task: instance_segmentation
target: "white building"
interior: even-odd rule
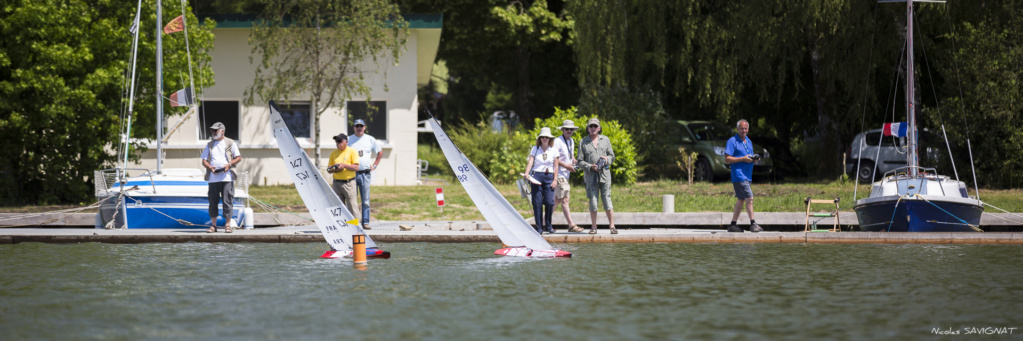
[[[235,171],[248,172],[251,183],[261,185],[292,184],[270,130],[269,109],[265,102],[247,106],[244,102],[244,93],[254,80],[256,66],[249,61],[252,49],[248,42],[251,24],[249,20],[225,16],[212,18],[219,23],[213,31],[215,37],[212,53],[212,68],[215,74],[215,86],[203,89],[202,97],[205,126],[200,126],[198,115],[168,117],[165,124],[169,136],[164,147],[164,168],[202,168],[199,154],[207,142],[207,128],[215,122],[223,122],[226,126],[226,135],[238,142],[243,160]],[[428,84],[439,45],[443,16],[438,15],[405,15],[410,24],[406,48],[396,63],[389,56],[379,61],[380,72],[365,79],[372,89],[371,101],[375,110],[367,119],[366,98],[351,99],[345,109],[333,108],[321,115],[321,169],[329,163],[327,159],[336,146],[331,137],[339,133],[352,134],[352,128],[347,122],[366,117],[367,133],[377,138],[383,149],[383,157],[373,177],[373,185],[415,185],[417,180],[417,122],[418,112],[417,89]],[[291,119],[289,126],[311,158],[315,157],[313,138],[313,121],[308,100],[301,101],[292,96],[290,105],[277,100],[283,115]],[[156,145],[151,143],[139,166],[151,169],[156,169]],[[389,91],[384,91],[385,81]],[[260,58],[252,58],[257,64]]]

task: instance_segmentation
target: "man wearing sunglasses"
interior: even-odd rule
[[[569,181],[570,174],[575,171],[575,143],[572,136],[577,129],[572,120],[565,120],[559,128],[563,134],[555,139],[552,146],[558,151],[559,155],[558,159],[560,163],[558,176],[554,197],[554,203],[555,211],[560,206],[565,217],[569,232],[582,232],[584,229],[576,225],[571,217],[571,213],[569,208],[571,187]]]

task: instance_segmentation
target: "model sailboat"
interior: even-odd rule
[[[303,201],[331,249],[322,255],[323,258],[341,258],[352,254],[352,236],[356,234],[365,234],[357,220],[344,205],[328,184],[289,130],[274,101],[269,101],[272,133],[276,140],[286,167]],[[390,252],[379,250],[371,238],[367,234],[365,241],[367,258],[390,258]]]
[[[453,143],[440,126],[435,118],[431,117],[428,121],[444,154],[457,178],[481,213],[505,245],[510,246],[494,251],[497,255],[541,258],[564,257],[571,257],[571,253],[555,249],[534,229],[525,220],[476,167]]]
[[[913,33],[913,1],[904,0],[907,6],[906,101],[908,127],[906,131],[909,146],[907,154],[907,166],[891,171],[879,181],[873,183],[869,197],[855,201],[854,209],[859,220],[859,228],[864,231],[920,232],[959,232],[980,231],[979,225],[983,210],[982,202],[978,199],[969,197],[965,183],[939,174],[934,169],[919,167],[916,120],[915,115]],[[883,2],[903,2],[901,1],[879,1]]]

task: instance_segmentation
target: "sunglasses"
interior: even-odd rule
[[[356,125],[353,127],[358,128],[363,128],[366,126],[362,125]]]
[[[563,128],[562,131],[574,131],[577,129],[573,128]]]
[[[599,126],[597,125],[588,125],[588,128],[599,128]]]

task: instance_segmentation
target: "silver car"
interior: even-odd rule
[[[908,149],[906,137],[884,136],[882,139],[882,129],[875,129],[860,133],[855,136],[847,153],[846,160],[846,173],[857,176],[860,182],[871,182],[888,172],[908,165],[907,156]],[[924,129],[920,139],[919,153],[920,157],[920,166],[929,168],[936,167],[938,161],[944,151],[944,145],[938,146],[941,141],[939,137]],[[862,154],[859,152],[862,146]]]

